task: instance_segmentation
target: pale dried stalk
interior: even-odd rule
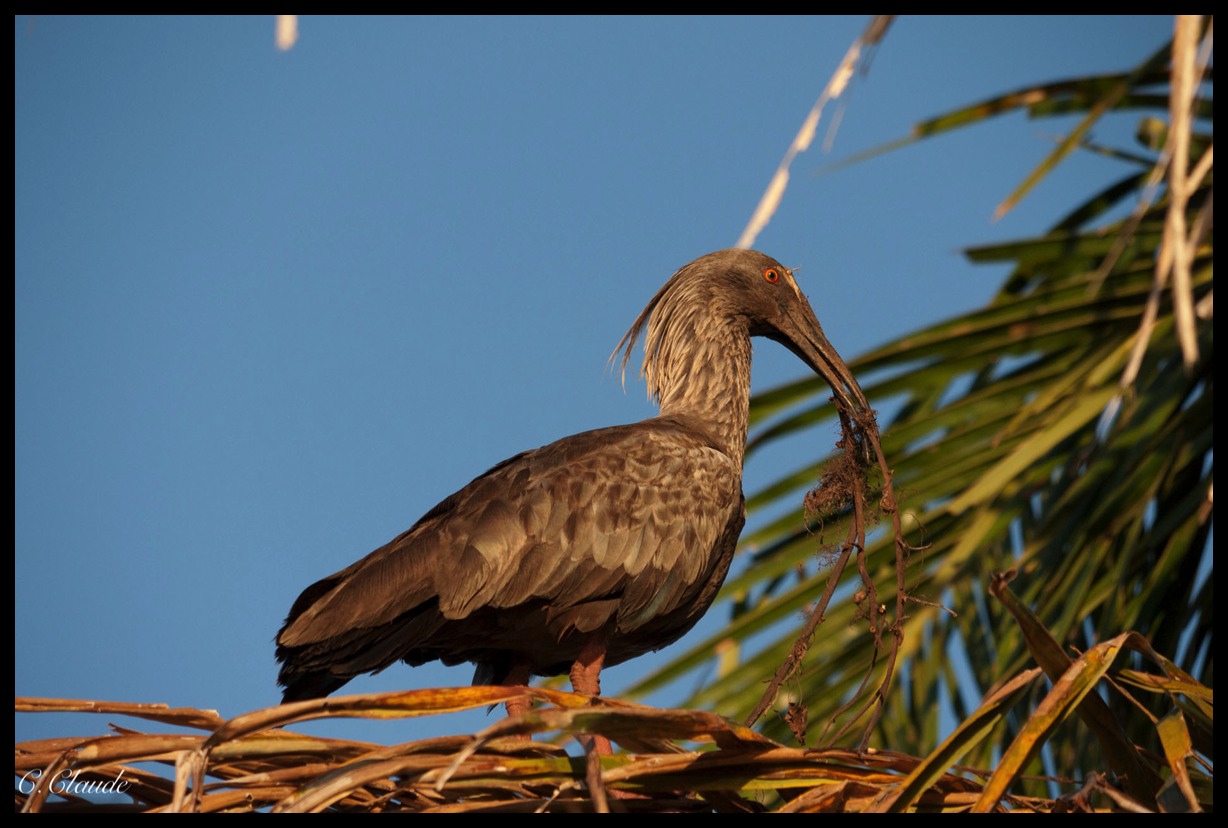
[[[1186,209],[1191,191],[1189,184],[1189,138],[1192,116],[1192,108],[1197,89],[1196,56],[1201,15],[1178,15],[1176,19],[1173,46],[1169,137],[1172,149],[1172,162],[1169,168],[1170,200],[1163,243],[1172,247],[1172,265],[1174,318],[1186,368],[1191,368],[1199,360],[1195,326],[1190,269],[1194,255],[1193,240],[1187,237]]]
[[[793,140],[735,247],[744,248],[752,247],[758,235],[774,215],[789,181],[789,168],[797,156],[808,149],[816,133],[822,111],[828,101],[839,97],[846,88],[856,69],[864,49],[874,46],[881,40],[895,15],[877,15],[854,42],[824,89]]]
[[[279,51],[288,51],[294,46],[298,38],[298,15],[276,15],[275,32],[275,42]]]
[[[1120,383],[1123,389],[1130,389],[1136,380],[1159,311],[1160,299],[1171,274],[1173,278],[1174,316],[1185,363],[1189,367],[1198,359],[1190,269],[1194,249],[1210,227],[1210,207],[1199,216],[1192,231],[1187,234],[1185,216],[1189,196],[1201,183],[1211,166],[1213,154],[1208,152],[1193,171],[1188,170],[1189,135],[1193,105],[1205,66],[1207,52],[1198,55],[1198,35],[1201,25],[1201,16],[1176,16],[1170,90],[1170,126],[1166,147],[1153,172],[1153,179],[1167,172],[1170,203],[1162,240],[1156,263],[1155,279],[1140,322],[1140,329]],[[1109,411],[1114,411],[1120,400],[1116,398]],[[1143,211],[1151,201],[1146,199],[1139,209]],[[1212,35],[1208,27],[1207,40]]]

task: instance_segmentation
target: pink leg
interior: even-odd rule
[[[527,664],[519,663],[514,665],[502,683],[502,686],[528,686],[531,680],[531,669]],[[526,696],[506,701],[505,706],[509,718],[527,713],[531,708],[531,700]]]
[[[596,696],[600,695],[600,672],[603,665],[606,652],[604,636],[598,634],[590,637],[582,648],[570,671],[570,678],[574,691],[581,694]]]
[[[604,634],[599,632],[593,635],[587,640],[572,667],[570,677],[573,689],[576,693],[594,696],[600,696],[600,673],[606,653],[606,643]],[[608,738],[600,735],[595,735],[582,740],[589,743],[598,756],[612,756],[612,747]]]

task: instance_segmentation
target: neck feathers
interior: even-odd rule
[[[624,375],[635,341],[643,334],[645,355],[641,375],[645,378],[650,396],[659,403],[663,415],[682,416],[701,421],[714,439],[740,466],[745,447],[749,405],[751,346],[746,318],[723,306],[707,280],[687,279],[684,267],[657,293],[616,348],[611,361],[622,351],[621,366]]]

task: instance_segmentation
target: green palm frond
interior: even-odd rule
[[[910,612],[901,653],[902,677],[877,728],[875,744],[919,751],[937,746],[942,712],[962,720],[998,682],[1023,672],[1032,656],[1023,630],[988,590],[994,572],[1013,571],[1019,599],[1071,653],[1085,652],[1132,629],[1196,678],[1210,684],[1214,665],[1211,540],[1213,469],[1213,236],[1204,229],[1212,204],[1212,73],[1207,69],[1188,104],[1193,126],[1185,137],[1191,177],[1182,212],[1187,234],[1173,238],[1169,136],[1156,148],[1155,111],[1170,108],[1168,46],[1129,72],[1025,89],[932,119],[913,130],[919,139],[1022,108],[1035,118],[1075,114],[1084,116],[1066,142],[1004,203],[1013,203],[1042,176],[1060,174],[1059,160],[1085,146],[1088,126],[1111,113],[1142,113],[1138,146],[1110,150],[1129,170],[1075,206],[1043,235],[966,250],[971,262],[1013,266],[999,292],[986,307],[902,337],[851,363],[858,376],[876,376],[866,395],[899,408],[881,430],[914,552],[906,576]],[[805,525],[783,505],[800,503],[823,460],[816,457],[748,495],[748,508],[777,515],[743,537],[751,561],[723,592],[730,624],[639,683],[632,693],[647,693],[709,662],[714,650],[725,653],[726,670],[685,702],[735,715],[752,707],[774,665],[792,644],[794,620],[822,590],[826,574],[816,555],[816,534],[840,534],[844,515],[827,513]],[[812,664],[778,705],[800,700],[807,707],[813,740],[823,744],[823,727],[860,688],[873,649],[851,581],[841,602],[832,606],[807,658]],[[750,452],[835,416],[820,382],[806,379],[766,392],[754,400]],[[1046,740],[1048,766],[1075,774],[1104,766],[1095,743],[1073,731]],[[989,767],[1026,724],[1023,716],[1002,715],[993,736],[969,748],[965,761]],[[1197,360],[1185,359],[1174,308],[1182,302],[1206,309],[1193,326]],[[869,544],[878,584],[894,584],[892,539],[884,534]],[[1188,252],[1187,294],[1158,277],[1177,242]],[[1120,698],[1109,706],[1133,726],[1128,735],[1159,751],[1154,729]],[[773,739],[789,736],[782,714],[764,726]],[[1031,759],[1026,771],[1038,774],[1041,760]],[[952,653],[967,665],[957,671]],[[883,586],[881,601],[895,597]]]

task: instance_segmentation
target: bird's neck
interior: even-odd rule
[[[674,329],[666,342],[674,347],[674,352],[661,352],[646,371],[650,386],[659,400],[662,415],[687,418],[703,427],[715,443],[740,467],[746,446],[749,408],[751,341],[745,325],[733,320],[722,320],[723,324],[717,324],[709,317],[682,331]]]

